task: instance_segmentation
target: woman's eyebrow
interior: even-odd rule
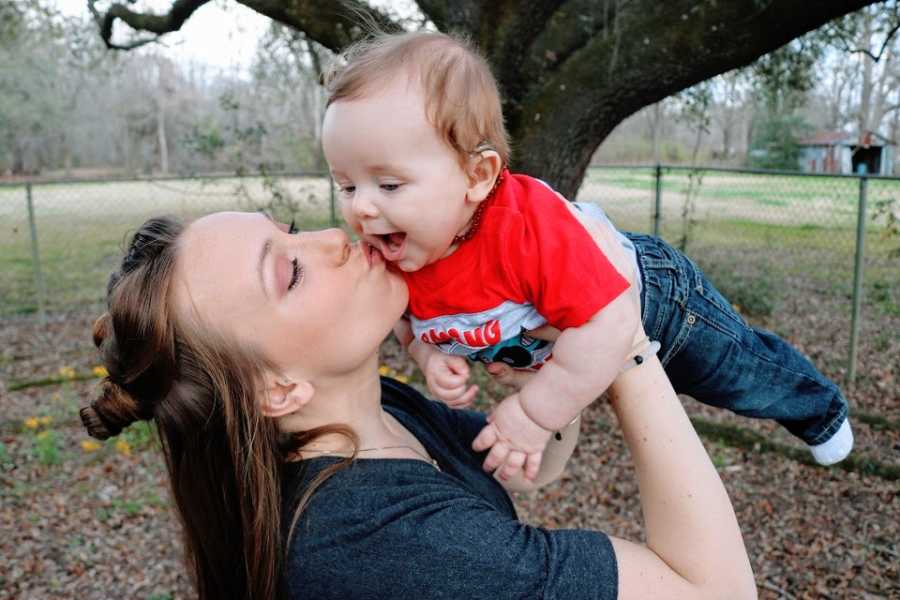
[[[271,239],[267,239],[263,246],[258,262],[257,269],[262,290],[267,299],[269,298],[268,292],[265,284],[264,267],[265,260],[271,249],[272,245]]]
[[[265,283],[264,268],[265,261],[272,247],[272,241],[270,237],[264,243],[258,262],[257,269],[261,287],[267,299],[269,299],[268,291]],[[265,208],[258,211],[269,220],[274,226],[278,227],[278,224]]]

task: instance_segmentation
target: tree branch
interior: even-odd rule
[[[523,69],[523,65],[536,59],[543,64],[543,54],[537,57],[532,56],[530,52],[531,46],[550,24],[550,20],[566,0],[521,1],[516,9],[506,13],[511,16],[504,22],[491,22],[480,28],[479,46],[491,55],[494,68],[501,87],[507,96],[518,96],[520,89],[524,90],[529,80],[529,73],[534,69]]]
[[[236,0],[241,4],[276,21],[304,32],[308,38],[334,52],[338,52],[354,41],[366,35],[371,27],[390,32],[402,30],[400,26],[384,13],[359,0]]]
[[[505,114],[510,131],[516,131],[521,126],[528,126],[519,119],[529,116],[522,113],[522,104],[536,80],[545,79],[596,36],[608,37],[618,10],[630,0],[603,1],[593,0],[545,0],[541,2],[528,3],[515,11],[521,15],[498,28],[501,34],[506,33],[499,46],[490,55],[503,94]],[[483,35],[495,46],[493,39],[498,31],[485,28]],[[515,27],[521,27],[525,30],[521,34]]]
[[[108,49],[129,50],[158,40],[162,35],[179,30],[186,20],[199,8],[210,0],[174,0],[167,14],[161,15],[153,13],[140,13],[133,11],[123,4],[115,2],[103,13],[97,9],[96,4],[97,0],[88,0],[88,7],[100,30],[101,37]],[[149,37],[142,37],[124,44],[119,44],[112,42],[113,27],[116,20],[122,21],[134,30],[156,34]]]
[[[860,47],[854,48],[845,41],[841,41],[842,50],[848,54],[862,54],[868,56],[875,62],[879,62],[893,37],[900,29],[900,23],[898,23],[889,31],[886,38],[877,54],[872,52],[870,49]]]
[[[304,32],[308,38],[336,53],[374,28],[386,31],[397,31],[402,28],[384,13],[359,0],[236,0],[252,10],[290,27]],[[96,7],[97,0],[88,0],[88,7],[99,27],[101,37],[108,48],[126,50],[156,41],[164,34],[178,30],[192,14],[210,0],[174,0],[168,12],[162,15],[149,12],[137,12],[116,1],[103,12]],[[136,31],[151,33],[155,35],[120,44],[112,42],[113,26],[118,19]]]
[[[494,3],[480,2],[476,0],[455,0],[451,2],[444,0],[414,0],[421,11],[440,31],[449,32],[463,32],[467,34],[471,34],[478,31],[483,11]]]
[[[439,0],[416,0],[416,3],[420,10],[435,26],[439,31],[445,31],[448,29],[447,25],[448,19],[447,10],[448,8],[446,2]]]
[[[867,55],[875,62],[879,62],[894,36],[900,29],[900,22],[898,22],[888,32],[877,54],[873,54],[868,48],[858,48],[854,50],[850,50],[851,53],[861,53]]]

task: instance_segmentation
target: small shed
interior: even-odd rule
[[[895,143],[872,131],[866,131],[861,135],[837,131],[823,131],[798,142],[800,149],[800,170],[805,172],[850,174],[859,172],[863,164],[867,173],[878,175],[892,175],[893,169]]]

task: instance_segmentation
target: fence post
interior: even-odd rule
[[[859,332],[859,322],[861,307],[864,259],[865,241],[866,210],[868,179],[864,170],[860,176],[859,192],[858,213],[854,273],[854,284],[852,302],[851,327],[848,370],[847,375],[847,384],[853,384],[855,380]]]
[[[38,299],[38,309],[41,319],[45,319],[45,303],[46,291],[40,263],[38,243],[34,211],[32,193],[32,185],[29,181],[26,185],[26,196],[30,230],[31,248],[33,271]]]
[[[661,196],[662,174],[662,170],[661,166],[658,162],[655,168],[655,204],[653,216],[653,235],[659,238],[660,232],[661,208]]]
[[[326,175],[328,177],[330,193],[330,212],[331,226],[336,228],[337,224],[335,202],[335,189],[334,180],[328,172]]]

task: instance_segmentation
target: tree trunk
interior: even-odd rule
[[[893,91],[888,85],[888,81],[891,76],[891,69],[894,56],[892,49],[888,48],[882,56],[879,74],[877,76],[877,80],[873,101],[873,105],[869,124],[872,131],[879,132],[881,128],[881,124],[889,110],[888,95]]]
[[[659,101],[653,105],[652,116],[652,148],[653,162],[657,165],[661,163],[660,143],[662,120],[662,113],[663,101]]]
[[[169,170],[168,153],[165,120],[165,113],[162,98],[157,103],[157,116],[156,120],[157,138],[159,150],[160,168],[161,173],[167,174]]]
[[[870,127],[869,122],[871,114],[871,106],[873,89],[874,85],[873,78],[873,73],[874,61],[866,55],[860,55],[863,65],[862,82],[860,92],[860,106],[857,118],[860,139]],[[868,49],[872,46],[872,16],[866,11],[864,17],[864,27],[860,43],[860,47]]]
[[[12,145],[12,150],[11,171],[13,175],[23,174],[25,169],[24,147],[20,141],[16,140]]]
[[[67,136],[63,134],[60,140],[60,144],[63,155],[63,168],[65,177],[71,177],[73,164],[73,152]]]

